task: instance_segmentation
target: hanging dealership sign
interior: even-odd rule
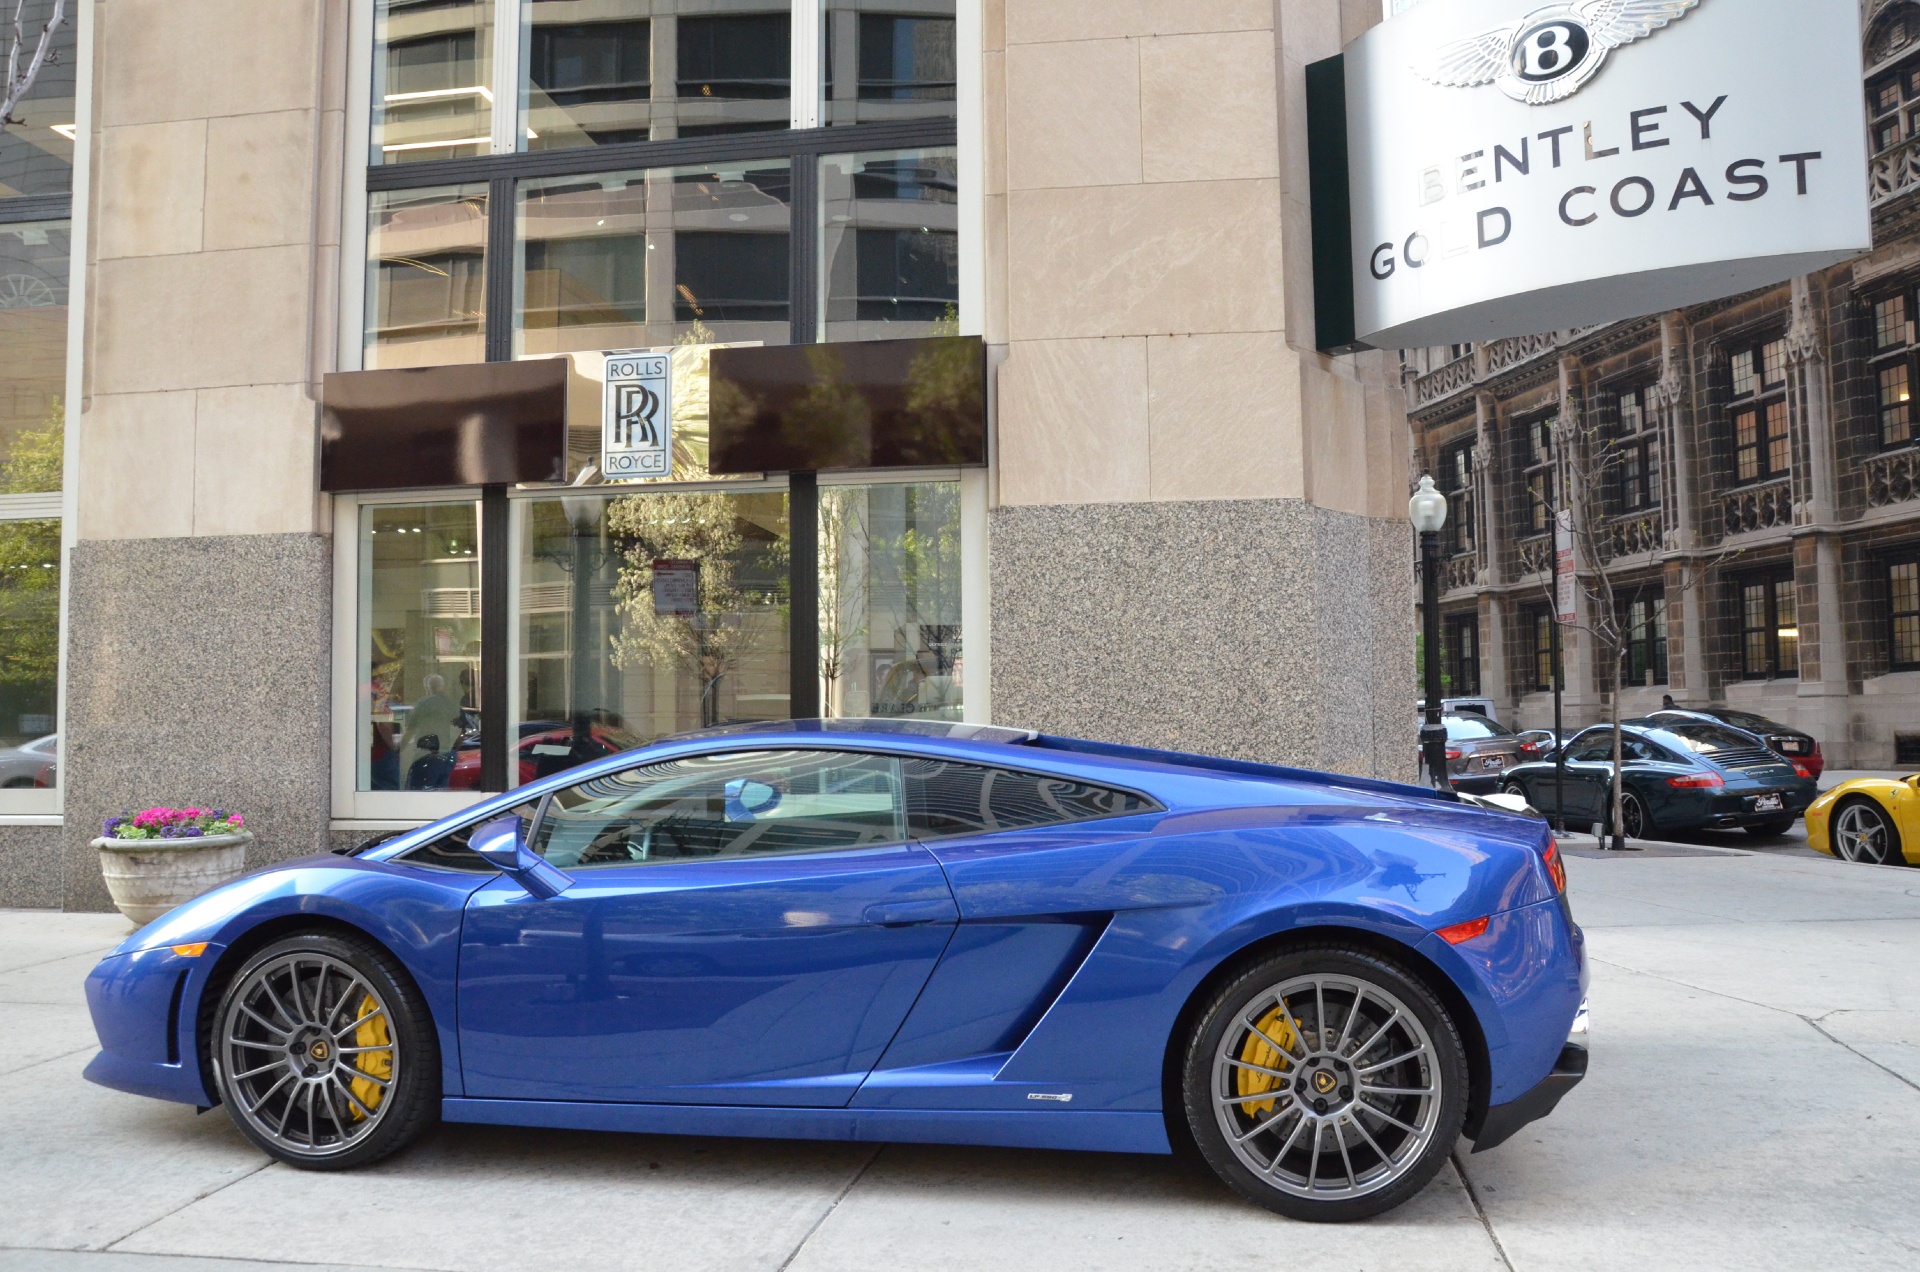
[[[1571,511],[1563,510],[1555,514],[1555,578],[1556,620],[1563,625],[1575,624],[1578,619],[1577,594],[1577,574],[1574,531]]]
[[[673,434],[672,398],[673,349],[612,351],[605,354],[601,471],[608,480],[667,477],[672,474]]]
[[[1412,347],[1488,339],[1613,321],[1732,295],[1845,260],[1871,247],[1858,0],[1426,0],[1374,28],[1337,58],[1308,68],[1316,280],[1321,348]]]

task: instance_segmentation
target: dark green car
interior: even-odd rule
[[[1655,832],[1742,828],[1755,835],[1781,834],[1790,828],[1817,795],[1817,782],[1804,770],[1744,732],[1708,721],[1630,721],[1622,725],[1622,829],[1629,838],[1643,838]],[[1565,823],[1574,828],[1611,823],[1612,730],[1604,725],[1578,733],[1565,745]],[[1556,752],[1511,770],[1501,785],[1502,792],[1521,795],[1551,819],[1560,820],[1556,779]]]

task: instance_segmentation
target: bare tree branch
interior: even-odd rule
[[[0,126],[21,123],[14,115],[15,109],[32,89],[41,71],[49,60],[54,34],[65,22],[67,0],[54,0],[51,15],[39,34],[37,45],[23,72],[20,67],[20,57],[26,42],[24,15],[26,0],[17,0],[10,43],[4,97],[0,102]]]

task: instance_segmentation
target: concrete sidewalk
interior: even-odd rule
[[[79,984],[96,957],[127,930],[112,916],[0,912],[0,1068],[13,1096],[0,1109],[0,1269],[42,1272],[242,1272],[296,1268],[753,1270],[1018,1269],[1551,1269],[1821,1267],[1910,1269],[1920,1257],[1920,1209],[1907,1200],[1920,1163],[1920,872],[1752,852],[1687,849],[1675,853],[1569,854],[1575,905],[1593,953],[1594,1071],[1553,1116],[1488,1154],[1461,1152],[1424,1195],[1384,1220],[1338,1228],[1289,1223],[1237,1201],[1210,1178],[1167,1159],[913,1146],[856,1146],[443,1127],[401,1157],[354,1175],[308,1174],[266,1164],[224,1117],[105,1091],[78,1077],[94,1047]]]

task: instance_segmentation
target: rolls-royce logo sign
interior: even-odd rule
[[[1576,0],[1539,9],[1512,24],[1442,46],[1431,59],[1412,68],[1422,78],[1441,87],[1474,87],[1492,83],[1515,100],[1538,106],[1569,98],[1598,74],[1613,49],[1649,36],[1686,15],[1703,0]]]
[[[670,350],[609,352],[605,359],[605,395],[602,420],[602,471],[608,480],[670,477],[672,470],[672,359]]]

